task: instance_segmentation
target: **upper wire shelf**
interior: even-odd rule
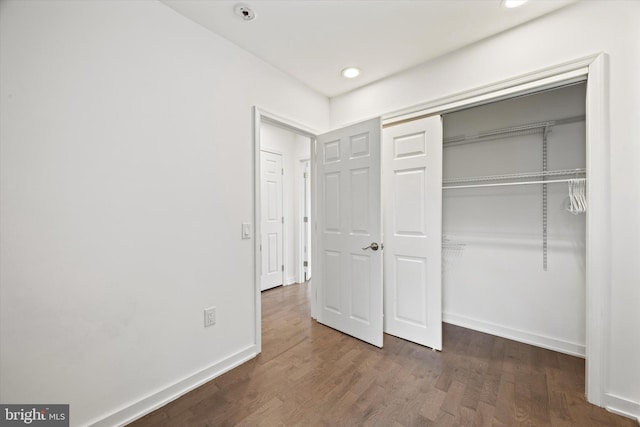
[[[517,136],[543,133],[554,126],[572,123],[580,122],[585,120],[585,115],[540,122],[492,130],[472,135],[463,135],[448,137],[443,139],[443,147],[472,143],[475,142],[486,141]]]

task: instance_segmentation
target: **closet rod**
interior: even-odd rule
[[[543,184],[560,183],[566,183],[572,180],[570,179],[561,179],[557,180],[531,181],[530,181],[503,183],[481,184],[463,185],[447,186],[443,186],[442,189],[458,189],[469,188],[492,187],[504,186],[525,185]]]
[[[462,135],[445,138],[443,140],[443,145],[448,146],[476,142],[522,135],[536,134],[544,132],[544,128],[550,128],[554,126],[578,122],[585,120],[585,116],[576,116],[566,118],[542,122],[538,122],[506,128],[497,129],[479,133],[474,135]]]
[[[574,169],[557,170],[537,172],[529,172],[497,175],[485,176],[480,176],[460,178],[447,179],[443,181],[443,184],[456,184],[474,182],[476,182],[506,180],[510,180],[530,178],[549,177],[553,176],[582,175],[586,173],[586,169],[582,168]]]

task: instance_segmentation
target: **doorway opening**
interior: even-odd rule
[[[278,286],[305,282],[310,275],[311,260],[307,258],[310,241],[309,230],[306,226],[311,218],[310,207],[311,198],[307,191],[310,187],[310,173],[311,137],[302,135],[295,130],[273,122],[263,121],[260,125],[260,174],[261,248],[262,252],[261,259],[262,276],[261,281],[261,290],[265,290]]]
[[[254,182],[255,262],[255,277],[257,293],[255,302],[256,320],[256,337],[257,351],[261,352],[261,307],[260,296],[261,292],[275,287],[309,282],[309,287],[314,286],[310,283],[312,268],[311,249],[313,238],[311,223],[313,216],[312,150],[315,139],[315,132],[260,110],[256,107],[254,111]]]
[[[587,81],[585,122],[586,146],[586,168],[589,172],[586,194],[590,204],[586,221],[585,256],[586,306],[585,315],[586,321],[585,336],[588,346],[585,350],[586,362],[586,389],[589,402],[601,406],[605,404],[604,384],[606,367],[605,343],[610,314],[608,308],[611,260],[610,255],[610,211],[608,202],[609,180],[609,143],[607,105],[608,96],[607,81],[607,57],[602,53],[481,87],[387,114],[382,117],[384,128],[438,114],[445,114],[500,100],[513,98],[581,81]],[[321,304],[318,289],[322,287],[317,275],[325,269],[315,249],[314,264],[316,279],[311,283],[314,287],[311,300],[312,318],[317,313]],[[256,334],[257,352],[261,349],[259,291],[256,296]],[[315,151],[311,153],[312,178],[315,173]],[[314,208],[315,190],[312,182],[312,211]],[[260,114],[256,114],[256,129],[259,129]],[[259,271],[256,267],[256,285],[259,279]]]
[[[582,82],[461,110],[443,116],[443,321],[449,323],[583,358],[585,354],[586,197],[580,197],[581,209],[572,209],[572,202],[578,198],[578,183],[584,191],[586,184],[585,102],[586,84]]]
[[[610,222],[609,191],[610,187],[609,156],[608,97],[608,58],[606,54],[597,54],[485,86],[387,114],[384,118],[385,127],[396,125],[436,114],[446,114],[505,99],[511,99],[580,82],[586,82],[585,107],[586,170],[588,170],[586,196],[589,201],[589,209],[586,216],[585,257],[585,329],[586,391],[588,402],[600,406],[607,404],[604,386],[606,377],[606,331],[609,326],[610,313],[607,305],[609,300],[611,263],[609,230]]]

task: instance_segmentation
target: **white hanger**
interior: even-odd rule
[[[568,179],[569,195],[569,205],[567,209],[570,212],[575,215],[586,212],[587,205],[586,196],[586,179]]]

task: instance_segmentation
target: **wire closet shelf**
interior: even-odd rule
[[[520,185],[543,185],[555,183],[567,183],[573,179],[586,176],[585,168],[556,170],[550,171],[546,170],[547,142],[547,136],[554,126],[562,125],[584,121],[586,116],[576,116],[566,118],[533,123],[488,131],[472,135],[464,135],[445,138],[443,144],[444,148],[458,145],[474,143],[518,136],[536,134],[543,134],[543,172],[530,172],[484,176],[479,176],[447,179],[443,180],[443,189],[454,189],[511,186]],[[563,179],[546,179],[555,177]]]
[[[559,119],[532,123],[487,131],[471,135],[461,135],[444,138],[442,146],[447,147],[472,143],[526,135],[539,134],[547,133],[555,126],[563,125],[585,121],[585,116],[581,115]]]

